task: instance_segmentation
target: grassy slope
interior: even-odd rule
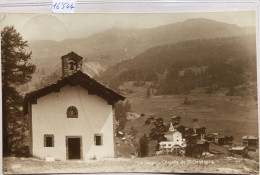
[[[197,92],[187,96],[191,104],[187,105],[183,105],[184,95],[179,95],[159,97],[147,99],[145,96],[147,85],[143,87],[134,87],[130,82],[121,87],[126,88],[133,89],[133,93],[126,95],[132,106],[132,112],[138,113],[153,114],[154,117],[162,117],[166,123],[170,123],[170,117],[174,115],[178,115],[182,117],[181,120],[182,124],[188,127],[191,127],[192,119],[196,118],[199,119],[199,125],[207,127],[207,133],[216,132],[226,135],[233,135],[235,143],[240,144],[242,140],[241,137],[245,135],[251,135],[258,136],[257,102],[250,98],[235,97],[225,96],[221,93],[212,95],[207,95]],[[146,115],[146,117],[127,122],[126,130],[129,130],[133,126],[138,132],[139,137],[144,134],[149,134],[150,130],[153,126],[143,126],[144,122],[150,116]]]

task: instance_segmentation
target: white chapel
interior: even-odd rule
[[[44,159],[47,157],[52,157],[56,160],[79,160],[98,159],[106,157],[114,157],[115,153],[114,146],[115,117],[114,108],[115,103],[126,98],[101,84],[82,72],[82,57],[71,51],[70,53],[61,57],[62,69],[62,78],[56,82],[41,89],[28,93],[25,97],[24,112],[29,118],[30,152],[32,156]]]

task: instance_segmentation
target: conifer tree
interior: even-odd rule
[[[149,143],[148,139],[145,133],[140,139],[139,141],[140,149],[140,156],[143,157],[147,156],[148,155],[149,147],[148,145]]]
[[[32,77],[32,74],[35,70],[35,66],[30,62],[32,53],[27,53],[26,48],[28,45],[27,41],[24,41],[22,37],[16,30],[13,26],[8,26],[3,28],[1,32],[1,48],[2,80],[2,112],[3,144],[3,151],[4,155],[9,154],[11,150],[10,139],[11,134],[18,134],[24,131],[18,131],[11,133],[15,127],[20,126],[24,124],[23,122],[17,122],[20,117],[23,117],[22,112],[23,97],[17,92],[16,87],[26,83],[30,81]]]

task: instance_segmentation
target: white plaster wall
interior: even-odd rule
[[[33,155],[40,158],[44,158],[47,156],[52,156],[59,160],[66,160],[66,136],[82,136],[83,159],[86,160],[93,158],[94,156],[99,159],[105,157],[114,157],[113,122],[113,114],[112,105],[108,105],[107,101],[96,95],[88,95],[88,91],[80,86],[69,86],[69,85],[60,89],[60,92],[55,93],[51,93],[41,98],[37,99],[37,104],[32,104],[32,121]],[[44,134],[54,134],[54,147],[44,147]],[[78,110],[78,118],[67,118],[66,113],[68,107],[75,106]],[[94,134],[103,134],[103,146],[94,146]]]
[[[177,145],[184,146],[181,144],[184,144],[184,142],[182,138],[182,134],[180,132],[176,131],[174,132],[173,132],[172,136],[168,135],[167,136],[168,141],[163,141],[158,144],[160,144],[160,148],[163,149],[173,148],[173,146]],[[171,139],[168,139],[169,138]]]
[[[173,133],[173,143],[174,145],[178,144],[179,145],[183,144],[182,138],[182,134],[180,132],[176,131]]]

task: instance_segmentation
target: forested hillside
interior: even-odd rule
[[[124,82],[133,80],[138,82],[143,81],[153,81],[153,87],[157,88],[159,93],[164,94],[174,94],[187,93],[191,90],[198,87],[213,87],[217,88],[226,87],[231,87],[243,84],[251,80],[256,81],[256,43],[254,35],[247,35],[245,36],[210,39],[201,40],[201,39],[185,41],[175,44],[162,45],[153,47],[132,59],[121,62],[108,69],[102,74],[100,79],[111,87],[117,89],[118,85]]]
[[[22,92],[28,92],[45,86],[55,81],[60,77],[61,65],[60,57],[72,51],[75,52],[83,57],[83,71],[91,76],[98,77],[101,73],[105,83],[110,82],[111,87],[116,89],[121,81],[130,76],[130,79],[151,80],[157,79],[156,83],[161,82],[162,76],[166,79],[166,74],[171,72],[170,66],[172,66],[172,61],[167,60],[169,56],[171,60],[183,58],[177,54],[187,57],[193,56],[190,58],[186,58],[187,60],[198,57],[204,52],[198,53],[195,50],[194,53],[188,52],[186,56],[181,53],[190,48],[186,48],[186,46],[193,47],[195,41],[190,41],[199,39],[203,42],[207,39],[240,36],[244,36],[251,33],[255,33],[255,29],[251,27],[244,28],[236,25],[219,22],[214,20],[198,18],[170,24],[153,28],[135,29],[126,29],[112,28],[103,32],[96,33],[86,38],[82,38],[68,39],[60,41],[44,40],[29,41],[29,51],[32,51],[32,62],[36,65],[37,69],[33,77],[30,85],[24,85],[21,89]],[[110,74],[116,79],[113,70],[118,70],[120,74],[125,70],[125,75],[120,75],[121,80],[112,80]],[[160,91],[164,93],[171,93],[169,89],[160,83]],[[124,66],[117,68],[121,65],[128,64],[128,60],[134,58],[130,63],[129,68]],[[184,42],[183,44],[173,45],[180,42]],[[134,63],[136,59],[140,59],[138,62]],[[145,67],[144,71],[140,66]],[[136,73],[139,69],[142,72]],[[198,49],[194,46],[193,50]],[[206,55],[210,55],[211,53],[208,52]],[[171,55],[172,51],[175,55]],[[163,58],[158,59],[158,56]],[[137,78],[137,73],[139,77]]]
[[[59,58],[63,55],[71,51],[76,52],[84,58],[83,62],[97,62],[102,65],[103,68],[107,68],[117,62],[131,58],[139,54],[149,48],[158,45],[174,43],[187,40],[200,39],[235,36],[243,35],[249,32],[251,30],[233,25],[220,22],[214,20],[198,18],[199,19],[191,19],[181,22],[174,23],[153,28],[135,29],[125,29],[113,28],[106,31],[97,33],[85,38],[68,39],[57,42],[58,41],[47,40],[29,41],[29,47],[33,53],[33,59],[35,63],[41,67],[46,67],[47,70],[61,64]],[[46,66],[40,64],[48,63],[51,61],[53,66]]]

